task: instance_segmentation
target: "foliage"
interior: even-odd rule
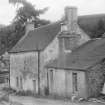
[[[7,92],[10,94],[15,93],[16,93],[16,90],[12,89],[14,88],[9,87],[5,87],[1,90]]]
[[[98,38],[102,37],[105,32],[105,22],[103,20],[99,20],[99,21],[96,27],[95,26],[93,30],[91,30],[91,33],[93,38]]]
[[[23,96],[34,96],[36,94],[30,90],[26,90],[26,91],[23,90],[21,91],[16,92],[16,95]]]
[[[101,19],[100,19],[97,24],[93,27],[94,26],[91,27],[88,23],[86,24],[82,24],[81,27],[86,33],[88,33],[91,38],[98,38],[102,37],[105,32],[105,21]]]
[[[33,5],[30,3],[24,0],[9,0],[9,3],[13,4],[17,5],[15,4],[22,5],[17,7],[19,7],[16,12],[16,16],[14,18],[12,22],[9,26],[6,26],[0,29],[0,49],[1,53],[5,53],[3,52],[10,50],[19,40],[25,33],[25,25],[27,21],[33,21],[35,25],[35,27],[40,27],[40,26],[48,24],[49,22],[48,20],[40,19],[40,15],[44,13],[46,13],[44,12],[48,9],[46,8],[39,10],[35,9],[34,5]]]
[[[16,4],[19,3],[17,4],[22,4],[22,6],[16,11],[16,15],[14,19],[13,23],[18,24],[24,25],[27,21],[33,21],[35,24],[36,28],[37,26],[36,25],[38,24],[42,25],[42,23],[48,24],[50,22],[46,20],[41,20],[39,17],[40,15],[46,12],[48,8],[41,9],[39,10],[34,8],[36,7],[27,1],[25,0],[15,0],[15,5]],[[14,3],[14,1],[12,2],[10,3]],[[42,21],[44,22],[41,22]]]

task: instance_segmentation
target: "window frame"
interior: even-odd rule
[[[73,93],[77,92],[78,90],[78,73],[77,72],[73,72],[72,75],[73,88]]]

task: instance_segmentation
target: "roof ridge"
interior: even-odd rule
[[[35,30],[31,30],[28,32],[33,31],[43,28],[48,27],[48,26],[56,24],[62,22],[60,21],[55,21],[57,22],[53,22],[45,25],[43,25],[39,27],[33,29]]]
[[[74,49],[73,49],[71,53],[72,53],[84,47],[88,44],[93,43],[95,41],[96,41],[100,40],[105,39],[105,38],[93,38],[95,39],[91,39],[86,42],[83,44]]]
[[[86,42],[83,44],[74,49],[73,49],[71,53],[75,52],[75,51],[79,50],[79,49],[84,47],[91,42],[98,40],[99,39],[94,38],[96,39],[91,39]]]
[[[100,16],[105,16],[105,13],[101,13],[103,14],[93,14],[81,15],[78,16],[79,18],[84,17],[93,17],[97,16],[102,17]]]

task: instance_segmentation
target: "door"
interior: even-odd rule
[[[33,80],[33,88],[35,94],[36,92],[36,80]]]
[[[19,79],[20,78],[16,77],[16,87],[19,88]]]
[[[73,94],[76,94],[78,92],[78,88],[77,77],[77,73],[72,73],[73,86]]]
[[[23,90],[23,80],[21,76],[20,77],[20,89]]]
[[[72,93],[72,89],[73,85],[72,80],[72,72],[68,70],[66,70],[66,74],[65,78],[66,88],[65,87],[66,91],[65,89],[66,93],[66,97],[71,97]]]
[[[49,81],[48,86],[49,84],[48,88],[49,86],[49,93],[51,94],[53,90],[53,70],[49,70],[48,75],[48,83]]]

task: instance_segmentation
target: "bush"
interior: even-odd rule
[[[0,98],[0,101],[4,101],[9,102],[9,96],[8,95],[4,95],[4,96]]]
[[[32,91],[28,90],[26,91],[20,91],[16,92],[16,95],[25,96],[33,96],[34,94]]]
[[[44,90],[45,91],[45,95],[49,95],[49,90],[46,86]]]
[[[16,91],[16,90],[9,87],[5,87],[1,90],[8,92],[9,93],[15,93]]]

